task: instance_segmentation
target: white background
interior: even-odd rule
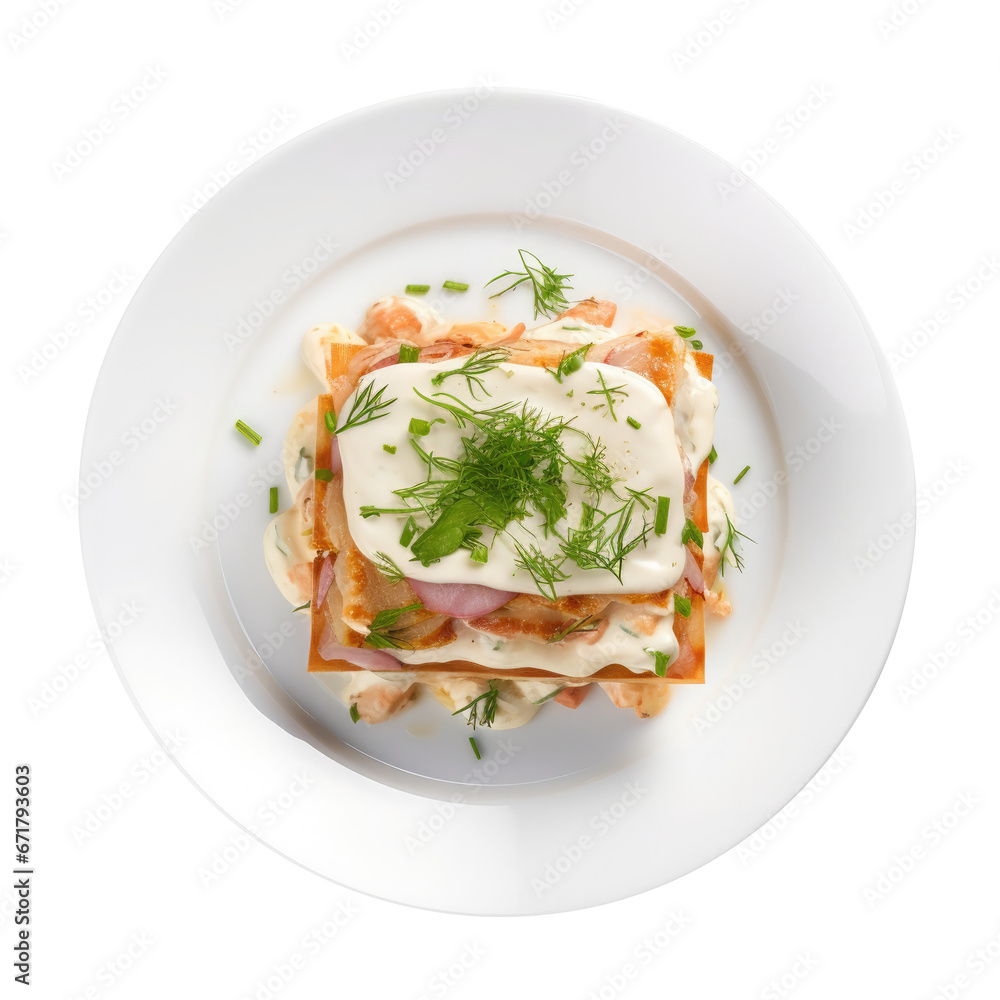
[[[991,623],[1000,607],[995,518],[995,448],[998,224],[996,104],[1000,10],[985,0],[654,2],[397,0],[362,49],[352,39],[385,1],[178,0],[170,3],[11,1],[0,15],[5,140],[0,199],[0,252],[5,310],[0,400],[4,444],[0,592],[3,626],[2,775],[27,760],[34,770],[33,990],[44,998],[544,996],[575,997],[991,997],[1000,993],[997,629]],[[800,221],[841,272],[891,357],[910,425],[920,500],[913,581],[897,640],[871,700],[824,774],[756,838],[669,886],[589,911],[537,918],[475,919],[415,911],[341,890],[253,843],[213,882],[203,876],[237,831],[160,756],[103,652],[85,588],[73,504],[86,409],[103,354],[132,293],[214,173],[251,162],[250,136],[263,151],[344,112],[407,93],[475,85],[482,76],[501,84],[585,95],[662,122],[740,165]],[[104,116],[113,126],[93,153],[68,172],[53,167]],[[11,977],[12,891],[0,885],[4,994]],[[80,836],[80,826],[108,797],[120,806],[96,834]],[[50,342],[64,344],[39,373],[23,374],[34,352]],[[123,116],[115,99],[144,81],[156,85]],[[865,655],[852,644],[850,594],[844,597],[843,657]],[[677,931],[655,956],[642,942],[668,926]],[[492,877],[488,857],[469,880]],[[99,314],[86,301],[107,288]]]

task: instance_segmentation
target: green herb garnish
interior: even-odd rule
[[[255,446],[259,446],[263,437],[241,420],[237,420],[234,426],[242,435],[252,442]]]
[[[401,344],[399,350],[398,359],[398,363],[413,363],[418,361],[420,350],[418,347],[407,344]]]
[[[653,657],[654,661],[654,671],[657,676],[666,677],[666,668],[671,655],[660,651],[647,648],[643,650]]]
[[[396,454],[397,450],[397,446],[388,444],[383,444],[382,449],[386,452],[390,454]]]
[[[630,415],[627,419],[627,423],[635,429],[641,429],[641,423]]]
[[[408,547],[413,538],[416,534],[418,530],[418,526],[413,516],[410,516],[405,523],[400,539],[400,544],[404,547]]]
[[[333,473],[330,469],[324,468],[317,468],[314,473],[315,479],[319,481],[328,482],[332,481]]]
[[[617,422],[617,417],[614,411],[614,396],[617,395],[627,398],[628,394],[623,385],[615,387],[607,387],[602,373],[599,369],[597,373],[601,388],[587,391],[587,394],[604,396],[608,410],[614,421]],[[602,406],[606,404],[599,404]]]
[[[564,354],[555,370],[546,366],[546,371],[552,375],[558,383],[562,383],[563,377],[567,376],[580,369],[584,363],[586,354],[593,344],[586,344],[568,354]],[[572,389],[567,395],[572,397]]]
[[[424,284],[407,284],[405,287],[405,294],[410,295],[425,295],[430,289],[430,285]]]
[[[374,393],[374,382],[370,381],[360,392],[356,393],[349,413],[345,421],[336,428],[335,433],[340,434],[348,430],[386,416],[388,408],[398,400],[394,398],[386,401],[382,399],[386,389],[384,385]]]
[[[463,292],[468,290],[469,286],[468,284],[449,280],[443,282],[443,288],[451,290]]]
[[[375,648],[409,648],[410,644],[392,635],[392,631],[401,616],[409,612],[421,610],[424,606],[419,602],[414,603],[400,608],[380,610],[374,617],[369,627],[369,631],[363,640],[365,645]]]
[[[468,722],[474,729],[481,724],[491,728],[495,718],[499,690],[495,680],[490,680],[488,690],[479,695],[464,706],[454,711],[451,715],[458,715],[472,708]]]
[[[539,705],[555,697],[565,689],[566,685],[561,685],[541,698],[533,702],[533,704]]]
[[[474,399],[478,399],[473,386],[474,382],[485,395],[489,395],[479,377],[495,369],[509,357],[509,351],[503,348],[490,348],[476,351],[467,358],[460,367],[436,374],[431,380],[432,384],[436,386],[442,385],[447,378],[454,376],[460,376],[465,378],[469,392]]]
[[[356,724],[360,719],[360,715],[356,703],[351,703],[350,710],[349,714],[352,722]]]
[[[674,601],[674,612],[685,618],[689,618],[691,613],[691,598],[685,597],[675,594],[673,599]]]
[[[297,607],[292,609],[293,613],[310,607],[312,601],[308,601],[303,604]]]
[[[701,351],[704,345],[702,341],[695,339],[691,340],[689,345],[691,349],[697,351]]]
[[[694,541],[699,547],[703,547],[704,543],[703,534],[693,520],[687,518],[682,533],[682,544],[686,544],[689,541]]]
[[[714,443],[712,449],[709,454],[708,459],[710,465],[714,463],[718,458],[718,454],[714,445]]]
[[[696,331],[694,328],[683,326],[674,326],[673,329],[683,338],[687,339],[695,335]]]
[[[324,414],[324,423],[331,434],[335,433],[336,429],[336,419],[335,414],[331,411],[326,411]]]
[[[733,481],[734,485],[738,484],[740,481],[750,469],[750,467],[748,464],[736,477]]]
[[[592,615],[587,616],[569,624],[564,628],[547,639],[548,643],[560,642],[570,635],[595,631],[600,627],[601,622]]]
[[[277,513],[279,504],[278,487],[270,487],[269,496],[269,510],[271,514]]]
[[[419,436],[425,436],[429,434],[431,426],[430,422],[419,418],[411,418],[408,429],[410,433]]]
[[[656,510],[654,526],[654,531],[656,535],[664,535],[667,529],[670,502],[670,498],[665,496],[658,496]]]
[[[552,269],[543,264],[536,255],[522,249],[518,251],[524,271],[504,271],[486,283],[486,287],[495,282],[510,277],[517,278],[509,286],[489,297],[495,298],[516,287],[526,281],[530,281],[533,289],[535,319],[540,315],[553,316],[569,305],[563,291],[573,287],[567,281],[573,274],[558,274]],[[527,257],[532,257],[536,264],[529,263]]]
[[[379,573],[391,584],[398,583],[404,578],[405,574],[391,558],[385,553],[381,551],[376,553],[376,558],[374,564]]]
[[[481,760],[481,754],[476,741],[475,737],[469,737],[469,742],[472,748],[477,760]]]
[[[742,572],[743,568],[743,560],[741,554],[736,551],[736,545],[741,538],[751,542],[755,541],[734,527],[727,511],[725,515],[727,524],[726,535],[720,548],[720,572],[724,575],[726,566],[728,561]]]

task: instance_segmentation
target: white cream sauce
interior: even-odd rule
[[[699,374],[691,354],[687,353],[684,358],[687,376],[675,393],[673,403],[673,412],[679,443],[689,458],[695,474],[712,450],[713,445],[715,414],[718,407],[718,392],[714,384]]]
[[[589,324],[572,317],[565,317],[544,325],[527,330],[518,338],[522,341],[531,340],[555,341],[573,345],[596,344],[611,340],[622,335],[608,327]]]
[[[383,369],[361,379],[359,393],[370,383],[376,392],[384,386],[383,400],[395,400],[384,416],[343,432],[339,437],[344,471],[344,491],[349,531],[358,548],[373,561],[384,552],[412,578],[439,583],[473,583],[523,593],[540,592],[530,573],[519,567],[517,545],[534,546],[547,557],[559,557],[559,539],[550,531],[546,537],[543,517],[535,512],[493,537],[485,530],[482,540],[490,549],[488,563],[474,562],[462,548],[425,567],[399,541],[408,516],[391,514],[362,518],[360,507],[397,508],[403,505],[393,492],[425,481],[426,465],[411,445],[410,421],[414,418],[432,423],[429,434],[416,438],[421,447],[436,456],[457,459],[463,455],[463,437],[474,433],[470,424],[462,431],[451,414],[419,397],[447,391],[472,407],[487,408],[515,401],[519,408],[525,400],[548,415],[573,420],[572,426],[606,447],[604,459],[612,473],[622,479],[617,488],[623,498],[625,487],[648,492],[654,506],[644,513],[637,505],[628,534],[629,539],[641,530],[643,515],[650,524],[645,546],[641,544],[624,559],[621,584],[607,569],[581,569],[569,559],[561,565],[569,579],[554,582],[556,596],[590,593],[657,593],[679,580],[686,556],[680,539],[684,521],[682,464],[676,448],[674,419],[658,388],[640,375],[603,364],[586,363],[560,383],[543,368],[503,364],[481,375],[477,401],[464,377],[454,376],[435,387],[432,377],[459,367],[456,359],[433,363],[402,364]],[[585,501],[594,501],[581,485],[568,482],[567,515],[555,528],[562,535],[579,523]],[[589,448],[586,436],[564,430],[561,439],[568,454],[579,460]],[[659,536],[652,531],[657,496],[671,498],[666,532]],[[600,390],[599,374],[609,387],[622,387],[626,395],[614,395],[614,420]],[[622,505],[607,495],[600,506],[608,513]],[[637,430],[626,422],[630,415],[642,424]],[[346,402],[342,412],[349,412],[357,393]],[[418,512],[417,521],[423,528],[430,522]],[[384,451],[384,443],[396,448],[395,455]]]

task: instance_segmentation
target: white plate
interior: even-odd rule
[[[359,112],[308,132],[236,179],[184,227],[139,289],[107,354],[89,415],[82,467],[96,487],[79,510],[87,574],[99,620],[112,623],[127,601],[142,611],[109,646],[138,709],[192,781],[238,824],[292,860],[334,881],[383,898],[451,912],[518,914],[560,911],[618,899],[676,878],[732,847],[785,805],[831,754],[862,707],[884,663],[900,616],[912,555],[913,472],[904,421],[887,368],[853,300],[820,252],[788,216],[750,183],[724,198],[731,167],[673,132],[598,104],[568,97],[502,91],[424,95]],[[642,722],[596,693],[575,713],[550,704],[527,727],[507,733],[479,731],[482,763],[472,758],[467,728],[430,699],[381,726],[351,725],[345,711],[304,668],[308,623],[278,596],[263,566],[261,544],[271,484],[289,501],[279,458],[284,430],[297,408],[317,391],[297,359],[301,333],[318,321],[359,324],[366,304],[411,282],[468,281],[471,290],[440,302],[446,315],[477,320],[493,308],[480,286],[513,262],[519,246],[574,274],[574,295],[606,297],[695,327],[716,360],[720,397],[715,474],[728,481],[747,463],[752,469],[734,490],[748,543],[744,576],[729,581],[736,612],[708,632],[708,683],[679,689],[662,716]],[[530,319],[529,296],[518,291],[498,300],[499,319]],[[232,429],[238,416],[264,435],[256,450]],[[143,429],[140,448],[122,444],[133,424]]]

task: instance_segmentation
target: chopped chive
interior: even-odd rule
[[[750,467],[748,464],[736,477],[734,480],[734,485],[739,483],[740,481],[750,469]]]
[[[555,697],[565,689],[566,685],[561,685],[541,698],[533,702],[533,704],[539,705]]]
[[[418,360],[420,351],[418,347],[406,344],[401,344],[399,350],[398,363],[412,363]]]
[[[686,544],[689,541],[695,541],[699,547],[703,547],[703,534],[693,520],[687,518],[682,534],[682,544]]]
[[[330,469],[322,468],[317,468],[314,473],[315,479],[324,482],[330,482],[333,477],[333,473]]]
[[[690,341],[690,346],[693,350],[697,351],[701,351],[704,346],[702,341],[696,339]]]
[[[360,715],[356,703],[352,703],[350,707],[350,717],[353,723],[357,723],[360,719]]]
[[[630,415],[627,419],[627,423],[635,429],[640,429],[641,423]]]
[[[628,635],[634,638],[640,638],[640,635],[624,625],[620,623],[619,628]]]
[[[665,496],[659,496],[657,500],[654,528],[655,534],[662,535],[666,532],[667,526],[670,502],[670,498]]]
[[[469,286],[467,283],[456,282],[449,280],[443,281],[443,288],[463,292],[468,290]]]
[[[470,558],[474,561],[484,564],[488,562],[489,555],[489,551],[484,543],[478,541],[473,543],[470,554]]]
[[[331,411],[326,411],[324,415],[324,421],[327,428],[331,434],[336,432],[336,415]]]
[[[689,338],[695,335],[696,329],[685,326],[674,326],[673,329],[683,338]]]
[[[255,446],[259,446],[263,437],[241,420],[237,420],[234,426],[242,435],[252,442]]]
[[[426,436],[430,430],[430,422],[419,418],[411,418],[409,425],[409,432],[417,436]]]
[[[386,452],[390,454],[396,454],[397,448],[395,445],[383,444],[382,448]]]
[[[477,760],[481,760],[481,755],[475,737],[469,737],[469,742],[475,754]]]
[[[405,288],[405,293],[408,295],[424,295],[430,290],[430,286],[426,284],[407,284]]]
[[[665,677],[667,664],[670,658],[670,655],[658,650],[652,650],[646,647],[645,652],[653,657],[654,661],[654,671],[657,676],[661,677]]]
[[[269,495],[269,511],[273,514],[278,512],[278,487],[275,486],[270,488]]]
[[[400,539],[400,545],[407,548],[417,531],[417,525],[415,520],[411,515],[406,520]]]
[[[718,457],[718,454],[714,445],[708,457],[709,464],[714,464]]]
[[[297,607],[292,609],[293,613],[310,607],[311,601],[307,601],[307,602]]]
[[[691,613],[691,599],[688,597],[684,597],[674,594],[674,611],[685,618],[689,618]]]

